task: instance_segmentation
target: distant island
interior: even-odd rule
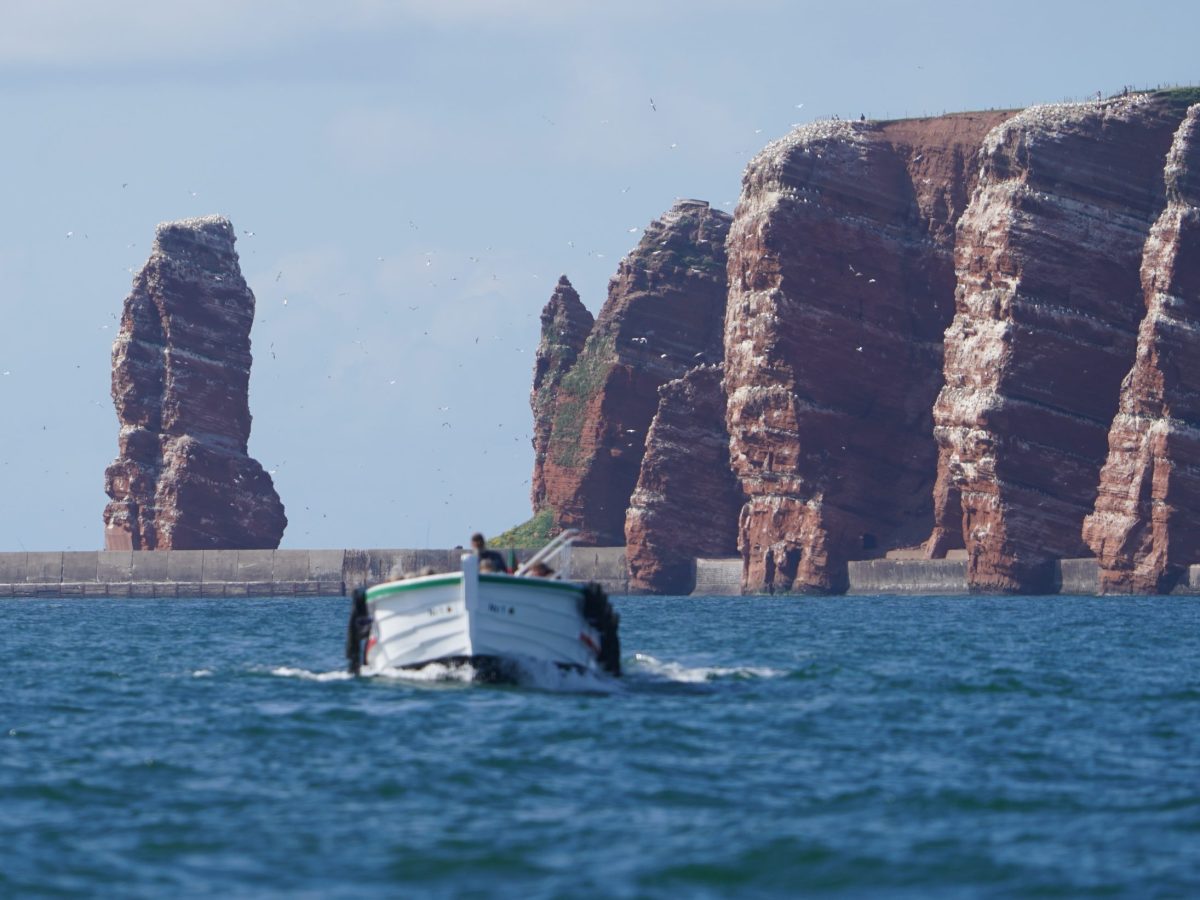
[[[500,546],[536,546],[567,527],[579,530],[585,546],[625,545],[632,591],[686,593],[694,587],[696,557],[741,557],[743,591],[838,593],[848,588],[848,563],[885,557],[966,558],[968,585],[977,592],[1051,592],[1058,560],[1096,556],[1101,591],[1168,593],[1200,558],[1200,89],[1124,93],[1107,99],[895,121],[825,120],[803,125],[763,149],[747,166],[733,216],[698,200],[679,200],[647,229],[615,273],[599,315],[593,318],[565,275],[544,308],[532,392],[534,462],[530,519],[494,539]],[[128,299],[114,353],[113,395],[121,422],[118,457],[107,471],[107,549],[273,549],[287,523],[269,474],[247,456],[249,344],[254,298],[241,276],[229,221],[212,217],[164,224]]]

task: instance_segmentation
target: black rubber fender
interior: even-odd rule
[[[585,620],[600,634],[600,648],[598,656],[598,662],[601,668],[610,674],[617,677],[621,676],[621,658],[619,636],[619,615],[615,612],[602,587],[597,582],[590,582],[584,587],[583,614]]]
[[[353,591],[347,633],[345,652],[351,674],[358,675],[365,660],[365,651],[366,641],[369,636],[373,620],[366,599],[366,588],[359,587]]]

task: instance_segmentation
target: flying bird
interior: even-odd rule
[[[657,109],[652,97],[650,99],[650,104],[652,111],[657,111]]]

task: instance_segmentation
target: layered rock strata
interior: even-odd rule
[[[722,382],[723,368],[719,364],[698,367],[659,388],[658,409],[649,430],[637,485],[631,497],[625,525],[625,540],[631,590],[638,592],[688,594],[694,588],[694,562],[697,557],[734,556],[737,548],[737,519],[744,498],[729,466],[729,441],[725,424],[726,396]]]
[[[1128,372],[1143,311],[1138,271],[1147,230],[1163,206],[1162,163],[1182,114],[1174,105],[1143,94],[1100,102],[1031,107],[994,129],[984,141],[980,181],[960,222],[956,249],[957,285],[955,317],[945,335],[945,383],[934,408],[935,435],[939,446],[938,482],[939,516],[931,545],[961,527],[969,558],[969,582],[974,590],[1029,593],[1052,590],[1054,559],[1085,555],[1080,526],[1093,505],[1122,377]]]
[[[251,423],[247,394],[251,362],[250,335],[256,301],[240,272],[233,227],[226,218],[213,216],[159,225],[149,259],[135,277],[113,349],[112,395],[120,423],[119,456],[105,472],[105,489],[111,500],[104,512],[106,549],[277,548],[288,520],[270,477],[246,452]]]
[[[553,529],[578,528],[582,544],[613,545],[623,543],[626,507],[638,479],[647,433],[658,405],[657,389],[699,363],[721,361],[722,323],[725,300],[725,243],[731,217],[702,201],[681,200],[646,228],[637,247],[621,262],[609,285],[607,299],[576,361],[559,380],[554,395],[549,437],[535,463],[533,481],[554,518]]]
[[[839,591],[846,586],[848,560],[879,555],[891,547],[918,544],[929,534],[933,520],[931,495],[937,458],[930,411],[942,381],[942,336],[953,315],[955,280],[953,255],[954,227],[972,192],[982,137],[1010,114],[1001,111],[889,123],[820,122],[799,128],[766,148],[748,166],[730,237],[725,342],[727,414],[733,468],[748,499],[740,513],[739,532],[746,590]]]
[[[541,314],[541,335],[536,355],[533,385],[530,399],[534,422],[533,441],[535,465],[531,486],[532,507],[536,511],[543,509],[547,500],[543,464],[550,442],[559,384],[574,365],[594,325],[594,318],[584,305],[567,277],[563,274]]]
[[[1084,538],[1099,559],[1101,589],[1108,592],[1157,593],[1168,591],[1187,575],[1187,566],[1200,562],[1200,530],[1193,521],[1200,508],[1200,339],[1200,105],[1192,106],[1176,134],[1166,162],[1166,208],[1156,221],[1145,244],[1141,265],[1141,285],[1145,299],[1145,314],[1139,327],[1134,365],[1121,386],[1119,408],[1108,433],[1108,459],[1101,471],[1094,512],[1085,521]]]

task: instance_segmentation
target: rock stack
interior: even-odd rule
[[[210,216],[159,225],[150,257],[134,278],[113,349],[112,394],[120,425],[118,458],[105,470],[105,489],[111,500],[104,512],[106,550],[133,549],[277,548],[288,520],[270,477],[246,452],[251,424],[248,402],[251,327],[256,302],[240,271],[233,226],[224,217]]]
[[[961,528],[968,553],[968,580],[975,590],[1032,593],[1053,590],[1054,559],[1087,555],[1081,534],[1083,519],[1093,506],[1122,378],[1128,372],[1143,311],[1138,274],[1146,233],[1163,206],[1162,166],[1180,117],[1171,105],[1142,94],[1105,101],[1032,107],[992,131],[985,139],[980,183],[958,227],[956,315],[945,336],[945,382],[933,410],[939,448],[938,491],[957,499],[944,504],[949,519],[936,522],[938,529]]]
[[[746,590],[836,592],[846,588],[847,561],[881,555],[888,549],[919,544],[930,532],[937,449],[932,436],[931,408],[942,382],[942,336],[953,315],[955,281],[953,247],[956,222],[973,188],[979,142],[1007,113],[983,113],[885,124],[824,121],[802,127],[770,145],[748,165],[730,239],[725,359],[732,466],[747,497],[739,527]]]
[[[1167,592],[1186,577],[1187,565],[1200,563],[1200,529],[1195,522],[1200,509],[1200,211],[1200,105],[1194,105],[1177,131],[1166,163],[1166,207],[1153,226],[1144,247],[1140,274],[1146,309],[1139,328],[1133,366],[1122,383],[1118,410],[1108,434],[1108,456],[1100,475],[1095,510],[1086,521],[1084,536],[1100,562],[1101,590],[1136,594]]]
[[[737,520],[744,498],[729,466],[729,442],[725,424],[726,398],[721,365],[706,365],[692,369],[682,377],[659,387],[659,405],[649,430],[637,485],[630,499],[625,528],[626,548],[631,590],[638,592],[688,594],[694,587],[694,560],[698,557],[727,557],[737,553]]]
[[[624,539],[626,511],[640,471],[647,433],[658,406],[658,388],[697,365],[721,360],[721,326],[725,300],[725,242],[731,217],[701,201],[681,200],[646,228],[638,245],[621,263],[609,285],[608,298],[572,365],[559,378],[552,399],[534,391],[535,434],[534,493],[553,514],[553,529],[579,528],[581,544],[620,545]],[[544,332],[538,360],[555,356]],[[576,312],[572,320],[579,324],[584,318]]]

